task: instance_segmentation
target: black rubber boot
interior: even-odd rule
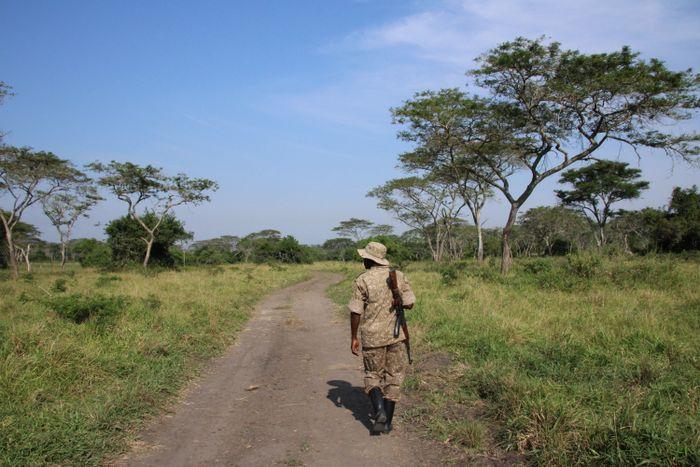
[[[396,402],[386,399],[383,400],[386,416],[385,433],[391,432],[392,428],[392,423]]]
[[[374,411],[375,416],[374,425],[372,431],[377,432],[384,432],[386,428],[387,417],[384,406],[384,401],[381,389],[377,388],[373,388],[369,393],[369,396],[371,400]]]

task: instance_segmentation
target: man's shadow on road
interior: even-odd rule
[[[328,392],[327,398],[333,402],[336,407],[342,407],[352,412],[354,418],[360,422],[372,433],[373,423],[370,418],[370,413],[371,407],[367,396],[362,387],[357,387],[346,381],[338,380],[331,380],[326,383],[332,387]]]

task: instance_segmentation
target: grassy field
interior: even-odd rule
[[[700,461],[700,290],[700,264],[695,260],[665,257],[606,259],[581,257],[518,261],[512,276],[502,279],[493,263],[482,268],[470,263],[445,266],[418,262],[405,268],[418,296],[417,308],[408,313],[419,371],[406,381],[406,389],[416,402],[404,418],[426,429],[433,437],[463,448],[476,456],[502,451],[518,452],[534,463],[697,465]],[[360,264],[330,264],[286,267],[240,265],[155,273],[125,272],[105,273],[77,268],[62,274],[44,267],[16,282],[0,275],[0,464],[97,464],[122,451],[137,428],[172,399],[203,363],[230,344],[258,301],[265,293],[308,277],[313,269],[343,270],[348,278],[328,292],[339,303],[346,303],[350,281],[362,270]]]
[[[220,353],[231,342],[260,298],[273,290],[309,277],[312,266],[278,267],[243,265],[150,274],[138,272],[103,273],[76,268],[60,274],[45,266],[15,282],[0,275],[0,465],[95,464],[123,450],[130,436],[143,420],[163,407],[195,373],[204,360]]]
[[[405,268],[419,299],[416,308],[407,314],[420,369],[406,382],[407,391],[421,401],[406,414],[406,421],[424,426],[434,437],[462,447],[476,455],[499,451],[519,452],[536,464],[699,465],[700,457],[700,265],[697,260],[662,257],[602,259],[578,255],[569,259],[519,260],[510,278],[500,278],[494,263],[481,268],[471,263],[442,267],[431,264],[414,264]],[[349,268],[346,281],[328,291],[339,304],[347,302],[350,281],[361,269]],[[439,370],[421,372],[420,359],[443,356]]]

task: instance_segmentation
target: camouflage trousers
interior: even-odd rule
[[[368,394],[373,388],[377,387],[381,389],[385,398],[393,401],[398,402],[400,398],[400,388],[405,376],[405,370],[407,362],[407,356],[404,342],[400,342],[391,345],[380,347],[363,349],[364,373],[364,382],[365,390]]]

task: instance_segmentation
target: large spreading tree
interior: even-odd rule
[[[4,146],[0,148],[0,199],[7,201],[8,205],[0,210],[0,221],[3,226],[12,273],[15,278],[19,277],[19,272],[14,235],[15,230],[26,210],[35,204],[41,202],[84,178],[84,174],[79,171],[68,161],[60,158],[51,152],[35,151],[27,147],[20,148]]]
[[[667,124],[692,118],[700,106],[697,95],[700,79],[691,70],[671,71],[658,59],[645,60],[627,47],[615,52],[594,54],[562,49],[559,43],[518,38],[513,41],[503,43],[478,58],[479,68],[468,72],[482,90],[483,97],[460,95],[441,105],[458,106],[453,118],[443,123],[449,126],[450,144],[459,156],[459,169],[473,179],[482,181],[501,193],[511,206],[502,233],[502,273],[507,273],[513,261],[509,240],[520,209],[541,182],[575,164],[589,160],[602,148],[613,142],[628,146],[639,155],[645,148],[663,151],[669,156],[691,162],[697,162],[699,136],[695,133],[669,133]],[[444,138],[432,136],[429,130],[435,112],[415,112],[400,123],[408,125],[401,136],[417,143],[417,148],[429,152],[446,152]],[[435,93],[419,93],[403,106],[420,108],[423,103],[435,101]]]
[[[202,178],[191,178],[184,174],[168,176],[161,169],[151,165],[143,166],[128,162],[111,161],[108,165],[97,162],[90,164],[89,168],[102,175],[97,182],[108,189],[120,200],[127,204],[127,215],[135,220],[142,229],[141,239],[145,245],[145,252],[143,258],[143,267],[147,268],[157,233],[163,222],[175,207],[187,204],[196,205],[210,200],[209,192],[218,189],[217,183],[211,180]]]
[[[484,259],[483,226],[483,211],[486,200],[494,195],[489,178],[493,176],[492,171],[487,167],[481,168],[470,152],[464,150],[464,136],[476,133],[481,123],[480,118],[485,118],[485,106],[478,99],[471,99],[458,89],[445,89],[437,92],[429,91],[418,93],[413,100],[407,102],[401,107],[392,109],[393,123],[398,124],[408,124],[408,129],[399,132],[399,138],[417,144],[416,149],[399,155],[400,167],[405,171],[422,173],[453,186],[461,197],[469,211],[476,229],[477,238],[476,259],[481,263]]]
[[[594,230],[597,245],[600,249],[607,243],[606,234],[606,227],[610,218],[615,214],[612,206],[619,201],[638,198],[642,190],[647,189],[650,184],[646,181],[640,180],[641,170],[628,167],[628,163],[606,160],[600,160],[589,165],[563,173],[560,179],[560,183],[568,183],[574,187],[570,190],[557,190],[556,193],[563,205],[577,209],[585,216]]]

